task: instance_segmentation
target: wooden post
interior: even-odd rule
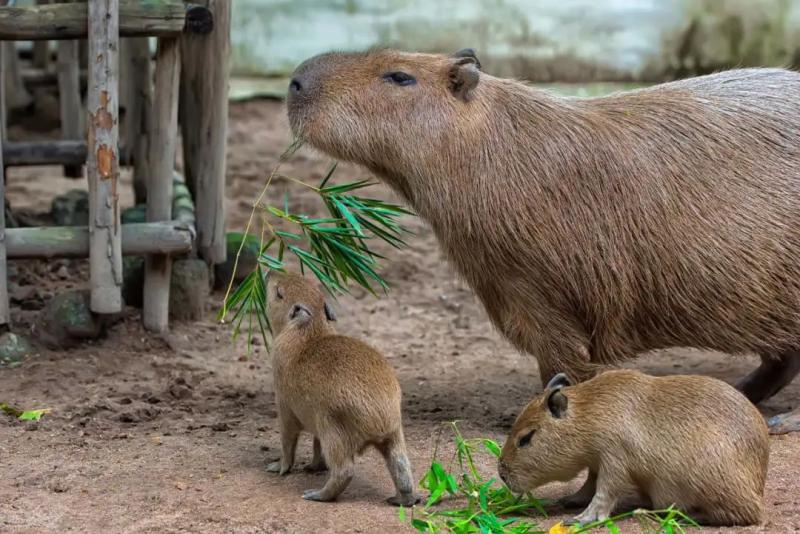
[[[88,99],[88,159],[87,164],[90,198],[90,236],[91,309],[97,313],[116,313],[122,310],[122,265],[118,195],[118,58],[119,36],[118,20],[119,10],[118,0],[89,0],[88,13],[89,68]]]
[[[150,47],[148,38],[132,38],[124,40],[129,61],[128,70],[128,80],[123,80],[123,84],[128,90],[128,109],[126,109],[124,147],[126,152],[122,159],[132,161],[134,166],[133,175],[133,183],[135,202],[139,204],[145,202],[147,189],[146,178],[149,167],[149,133],[150,111],[152,100],[152,75]]]
[[[153,103],[151,110],[151,149],[147,188],[147,222],[169,221],[172,216],[173,176],[175,160],[177,133],[177,119],[181,63],[179,39],[160,38],[158,44],[155,68],[155,87]],[[148,330],[162,332],[167,330],[169,315],[169,297],[172,259],[165,255],[150,255],[146,257],[143,302],[143,324]]]
[[[7,282],[7,264],[6,245],[5,222],[5,176],[4,167],[2,159],[2,147],[4,139],[4,135],[0,131],[0,203],[4,205],[0,211],[0,334],[8,330],[10,323],[10,315],[9,300]],[[0,53],[0,124],[5,124],[5,85],[3,82],[6,74],[5,69],[5,59],[4,54]]]
[[[46,69],[49,65],[49,41],[38,41],[33,43],[33,54],[32,63],[34,67],[41,69]],[[39,5],[48,4],[50,0],[36,0],[36,4]]]
[[[79,42],[72,40],[63,40],[58,42],[58,53],[56,66],[58,81],[61,130],[63,140],[74,141],[85,138],[85,133],[82,122],[82,102],[80,89],[79,66]],[[81,165],[71,165],[64,168],[65,176],[79,178],[83,177]]]
[[[33,102],[33,98],[30,92],[25,88],[21,72],[19,60],[14,42],[0,42],[0,52],[4,56],[6,76],[4,80],[0,80],[5,86],[5,101],[6,110],[25,108]]]
[[[225,197],[226,145],[228,110],[228,86],[230,47],[230,26],[231,2],[226,0],[208,0],[208,7],[213,15],[214,29],[208,36],[185,34],[182,38],[183,75],[181,95],[182,111],[182,133],[185,173],[188,186],[195,196],[199,253],[210,264],[223,262],[226,258],[225,227]]]

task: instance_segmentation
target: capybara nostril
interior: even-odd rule
[[[292,78],[289,85],[289,89],[290,93],[292,93],[296,94],[302,91],[303,88],[301,83],[300,82],[297,78]]]

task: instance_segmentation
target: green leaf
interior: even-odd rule
[[[491,454],[497,458],[499,458],[501,454],[501,449],[498,444],[494,441],[490,439],[483,439],[482,441],[484,446]]]
[[[52,409],[39,409],[35,410],[30,410],[22,412],[18,417],[18,419],[23,420],[29,420],[36,421],[40,420],[45,413],[49,413]]]
[[[337,167],[338,163],[334,163],[330,168],[325,176],[322,181],[319,187],[320,189],[324,188],[327,183],[330,179],[335,171]]]

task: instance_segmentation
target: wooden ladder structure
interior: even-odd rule
[[[196,252],[209,264],[225,261],[224,208],[225,164],[231,0],[209,0],[192,4],[174,0],[90,0],[86,2],[51,3],[29,7],[10,7],[0,0],[0,41],[35,41],[58,40],[57,71],[63,140],[17,143],[5,139],[4,54],[0,52],[0,198],[5,198],[5,168],[14,165],[63,164],[68,177],[85,162],[91,212],[88,227],[5,228],[4,211],[0,213],[0,333],[11,326],[7,281],[7,258],[90,258],[91,310],[106,315],[122,311],[122,255],[146,255],[142,319],[146,329],[159,332],[167,330],[172,255]],[[118,194],[120,164],[133,163],[137,202],[146,199],[146,223],[121,224]],[[86,67],[88,137],[82,138],[79,47],[77,38],[89,41]],[[174,181],[180,107],[185,183]],[[124,148],[119,145],[119,105],[121,88],[128,104]],[[125,38],[127,79],[120,83],[120,38]],[[151,70],[150,37],[158,38],[154,74]],[[173,187],[187,188],[191,193],[176,194]]]

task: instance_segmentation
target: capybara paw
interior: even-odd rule
[[[775,416],[768,420],[768,425],[770,434],[777,435],[795,432],[800,432],[800,409],[795,410],[795,411]]]
[[[386,502],[393,506],[404,506],[409,507],[419,503],[421,499],[414,494],[407,494],[403,495],[396,495],[387,499]]]
[[[281,476],[286,475],[290,471],[290,467],[283,468],[280,461],[275,461],[267,465],[266,470],[267,472],[274,473],[281,475]]]
[[[303,499],[312,501],[325,502],[333,500],[324,496],[321,490],[306,490],[303,494]]]
[[[303,471],[309,473],[318,473],[323,472],[328,470],[327,465],[323,462],[319,463],[311,463],[307,464],[303,467]]]

